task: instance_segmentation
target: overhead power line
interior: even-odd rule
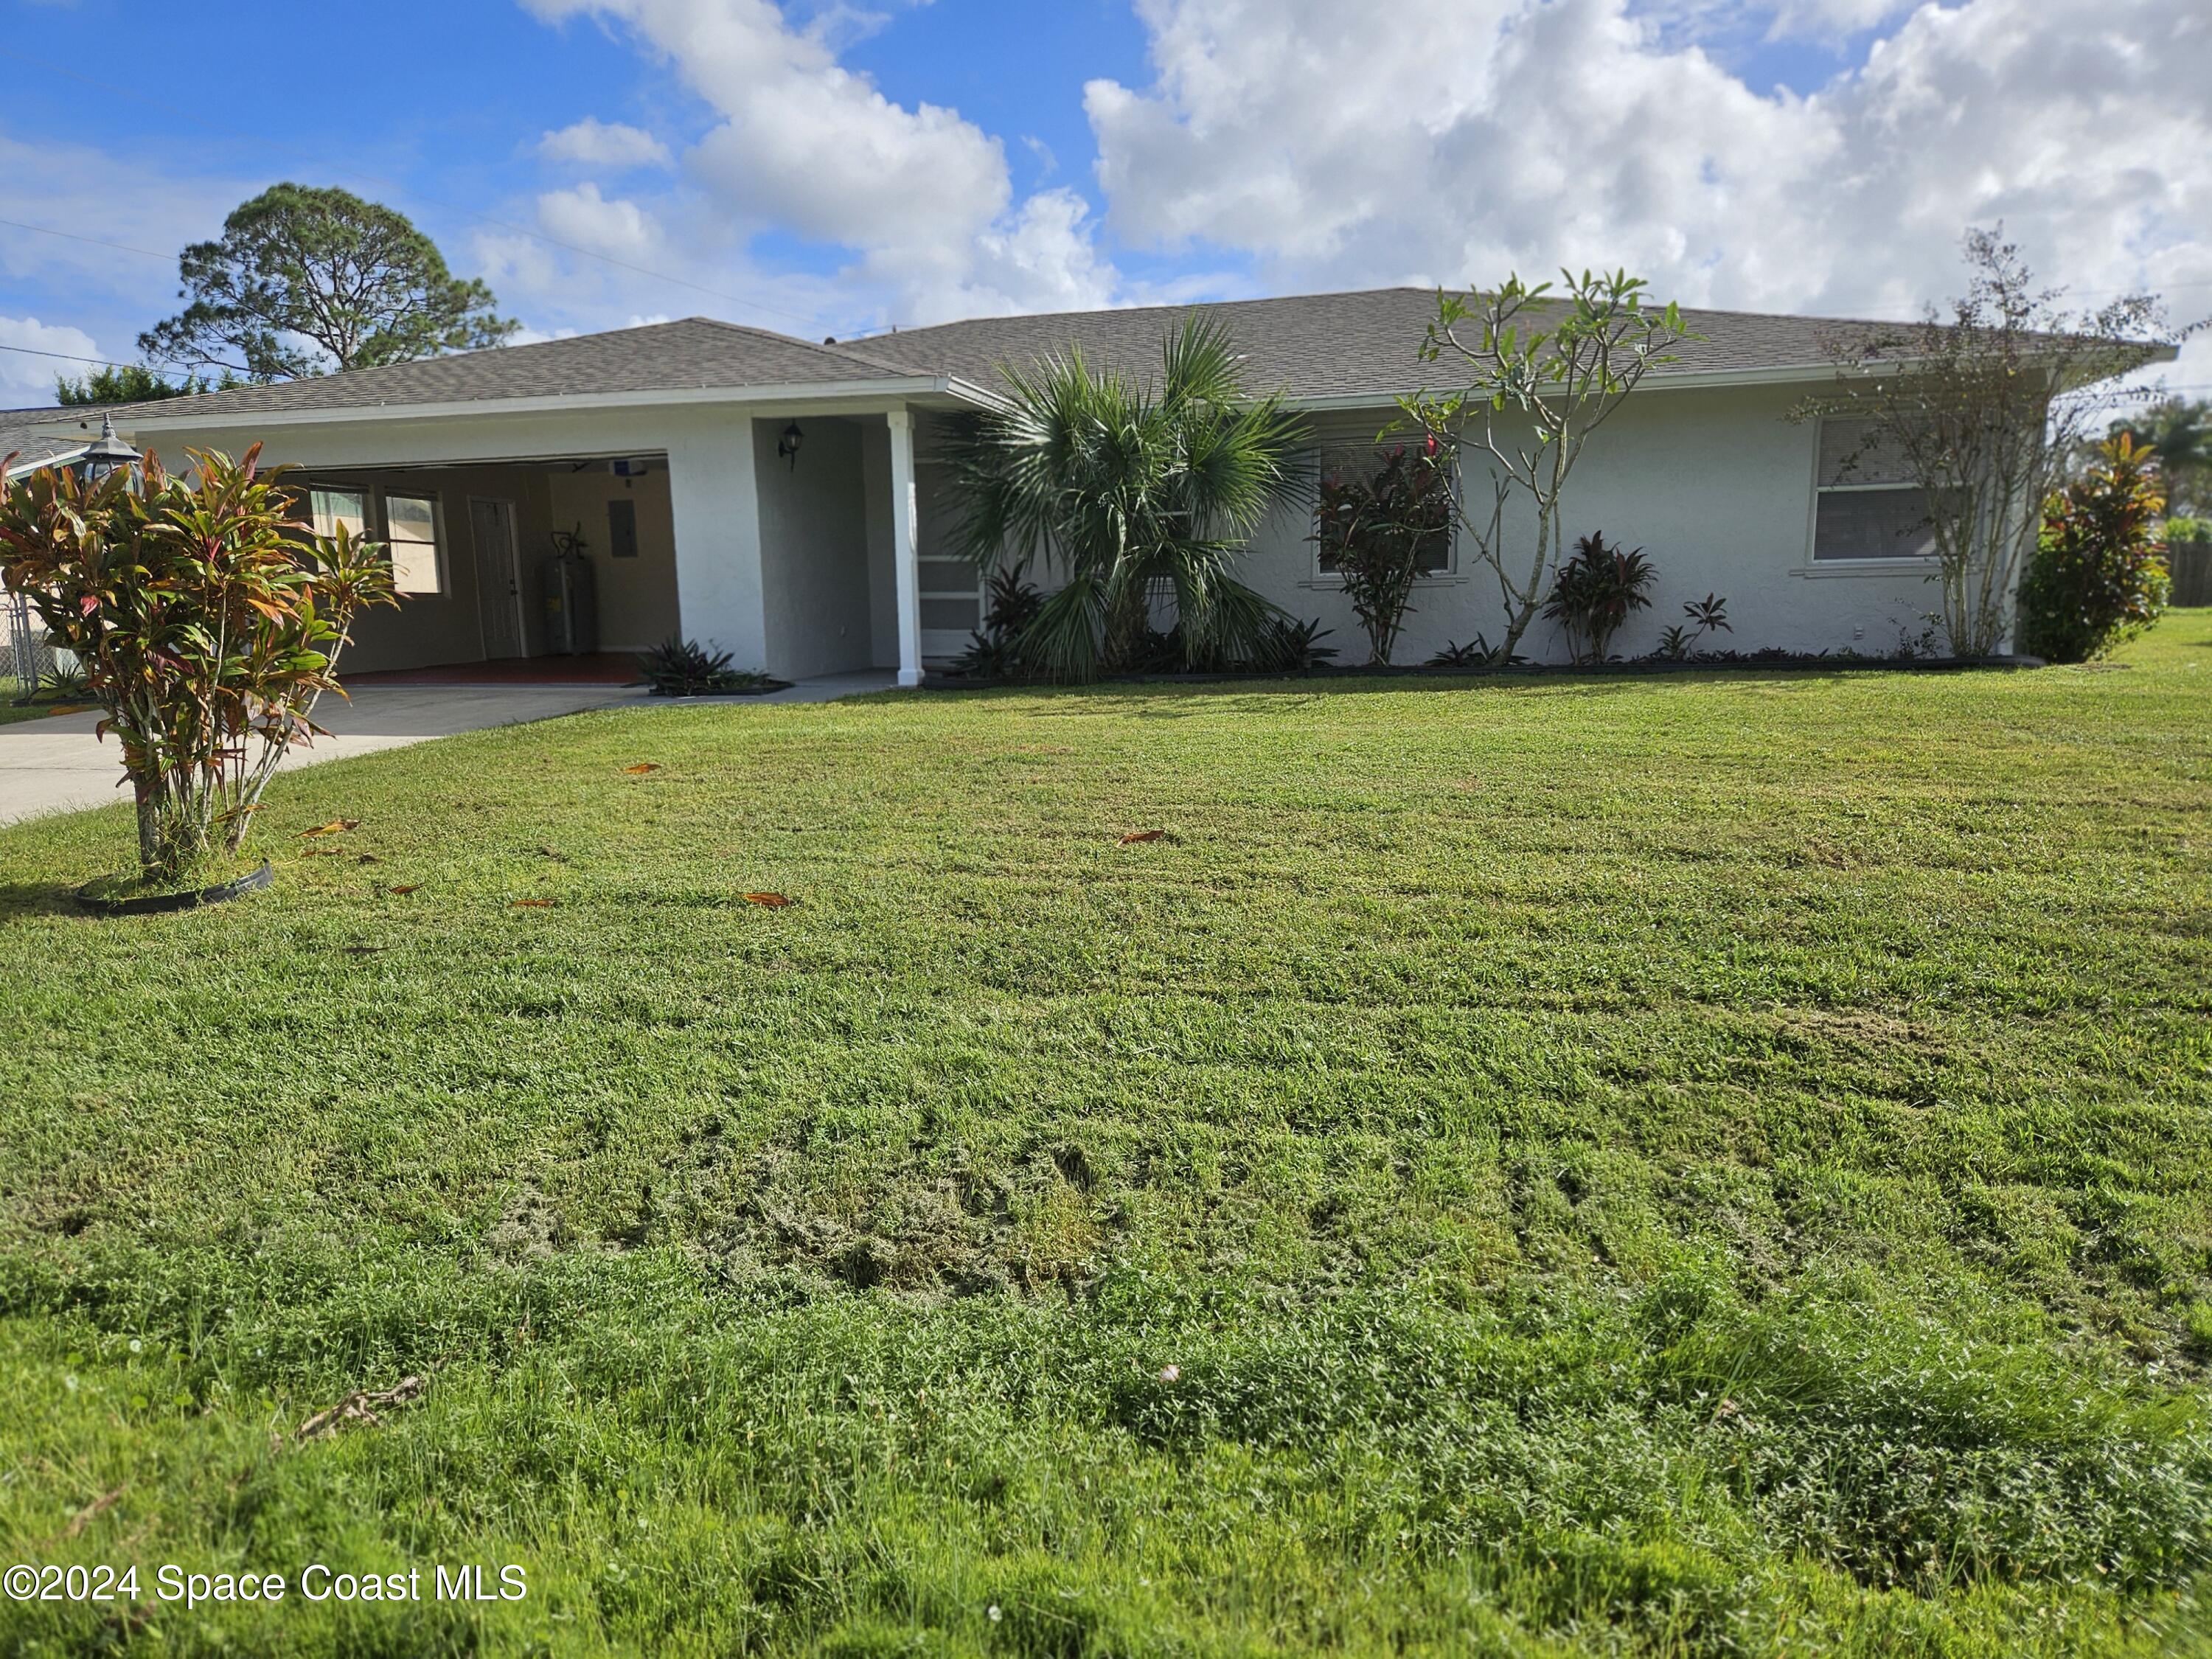
[[[139,366],[117,362],[108,360],[3,343],[0,343],[0,349],[17,353],[115,368],[127,368]]]
[[[58,228],[0,218],[0,226],[82,242],[99,246],[143,255],[167,262],[175,255],[118,243]]]

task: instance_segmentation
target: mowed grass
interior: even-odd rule
[[[0,1559],[140,1565],[137,1606],[0,1605],[8,1652],[998,1654],[2166,1653],[2204,1644],[2212,1560],[2212,612],[2177,613],[2113,666],[1947,676],[1899,672],[1136,688],[605,712],[327,765],[281,779],[258,829],[280,880],[264,896],[192,915],[101,922],[70,912],[66,888],[129,860],[116,810],[0,830]],[[524,1565],[523,1602],[179,1607],[153,1596],[154,1570],[284,1571]],[[304,1441],[309,1413],[414,1375],[421,1400]]]
[[[57,705],[51,702],[24,704],[17,701],[25,693],[21,681],[11,676],[0,674],[0,725],[43,717],[57,712]],[[86,705],[72,705],[81,708]]]

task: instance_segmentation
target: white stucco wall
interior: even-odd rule
[[[675,577],[676,615],[604,619],[603,638],[617,647],[647,643],[674,629],[732,652],[738,665],[793,677],[886,664],[896,657],[887,502],[888,452],[881,416],[837,406],[763,410],[715,403],[415,419],[368,418],[252,430],[204,428],[162,434],[155,441],[173,463],[187,443],[238,450],[265,434],[270,457],[323,468],[629,454],[666,458],[667,538]],[[1734,631],[1712,641],[1723,647],[1887,651],[1923,630],[1937,592],[1918,574],[1811,565],[1816,430],[1785,419],[1804,388],[1780,386],[1640,392],[1594,441],[1568,490],[1567,538],[1595,531],[1647,554],[1658,570],[1650,609],[1634,617],[1613,646],[1624,656],[1649,651],[1686,602],[1714,592],[1727,599]],[[1281,512],[1256,537],[1242,568],[1245,579],[1293,614],[1322,619],[1344,663],[1364,660],[1364,641],[1336,582],[1316,574],[1306,512]],[[1495,580],[1462,544],[1454,573],[1419,586],[1395,659],[1417,663],[1449,642],[1501,635],[1502,611]],[[1314,416],[1316,442],[1372,439],[1391,412],[1383,406]],[[775,435],[795,413],[808,435],[796,472],[775,458]],[[537,547],[556,515],[550,501],[522,506],[526,551]],[[1532,659],[1564,658],[1558,629],[1539,622],[1522,646]],[[641,544],[653,520],[641,508]]]
[[[794,464],[777,457],[781,425],[763,419],[754,423],[755,469],[758,483],[761,552],[769,672],[792,679],[866,669],[873,660],[861,423],[817,416],[804,422],[802,448]]]
[[[889,427],[882,419],[861,422],[861,467],[870,617],[871,666],[895,669],[898,665],[897,603],[891,491],[891,455]]]
[[[1919,574],[1875,573],[1830,564],[1811,576],[1816,428],[1786,419],[1802,391],[1784,387],[1644,392],[1632,398],[1593,438],[1568,485],[1564,514],[1566,545],[1595,531],[1626,548],[1641,547],[1657,571],[1650,609],[1634,616],[1610,647],[1622,657],[1648,653],[1686,603],[1715,592],[1726,599],[1733,632],[1708,638],[1714,648],[1892,651],[1902,635],[1920,635],[1938,591]],[[1317,574],[1306,510],[1279,512],[1252,542],[1243,578],[1294,615],[1322,618],[1344,664],[1365,660],[1365,639],[1337,581]],[[1502,637],[1504,610],[1497,580],[1462,535],[1453,574],[1419,583],[1394,659],[1416,664],[1449,643]],[[1381,408],[1316,417],[1316,446],[1371,440],[1390,416]],[[1567,653],[1557,626],[1539,620],[1524,637],[1521,653],[1534,660],[1565,660]],[[1516,548],[1533,548],[1533,519],[1508,520]]]

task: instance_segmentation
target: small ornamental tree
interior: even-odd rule
[[[0,501],[0,580],[29,599],[57,642],[81,659],[91,697],[106,710],[98,732],[117,734],[137,802],[141,880],[149,884],[177,881],[216,854],[239,849],[268,780],[290,747],[321,733],[310,717],[321,692],[338,689],[334,670],[353,617],[362,605],[394,602],[389,563],[380,545],[345,532],[322,538],[298,519],[275,470],[259,469],[258,444],[238,462],[220,453],[191,452],[197,470],[185,478],[167,475],[155,457],[88,483],[64,468],[43,468],[9,485]]]
[[[1564,551],[1565,489],[1587,445],[1651,369],[1674,361],[1673,346],[1698,337],[1685,325],[1676,305],[1648,305],[1645,280],[1619,271],[1564,273],[1562,284],[1528,284],[1515,274],[1494,294],[1443,295],[1420,351],[1425,361],[1442,363],[1463,382],[1458,390],[1401,399],[1401,413],[1441,446],[1462,489],[1481,503],[1474,509],[1461,497],[1455,508],[1475,556],[1498,579],[1506,617],[1504,635],[1493,659],[1507,663],[1549,593]],[[1523,497],[1533,519],[1533,536],[1509,535],[1509,510]]]
[[[1824,343],[1838,372],[1833,387],[1799,405],[1797,418],[1822,416],[1855,422],[1863,451],[1889,456],[1923,494],[1941,592],[1940,623],[1953,655],[1972,658],[1996,652],[2013,631],[2017,582],[2039,536],[2043,505],[2063,482],[2096,416],[2112,402],[2107,383],[2158,358],[2162,349],[2160,308],[2149,295],[2126,296],[2089,313],[2064,309],[2060,292],[2039,289],[2018,250],[1993,231],[1973,229],[1965,240],[1971,280],[1947,313],[1930,308],[1918,322],[1891,327],[1844,327]]]
[[[2023,650],[2057,662],[2079,662],[2102,656],[2151,625],[2166,606],[2170,586],[2156,520],[2165,504],[2148,450],[2124,433],[2099,446],[2096,464],[2047,502],[2039,540],[2021,587],[2021,637]]]
[[[1440,442],[1431,435],[1418,447],[1394,446],[1372,471],[1340,469],[1323,474],[1317,487],[1315,540],[1320,546],[1322,568],[1340,575],[1345,592],[1370,641],[1371,663],[1388,664],[1427,554],[1449,538],[1455,507]]]

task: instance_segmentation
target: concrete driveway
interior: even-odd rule
[[[288,757],[286,766],[303,765],[396,747],[475,729],[534,720],[641,700],[641,694],[624,687],[373,687],[355,690],[351,701],[326,697],[318,708],[318,719],[335,734]],[[90,711],[0,725],[0,823],[50,811],[83,809],[129,799],[121,781],[119,748],[114,738],[101,742],[93,735],[100,714]]]
[[[335,734],[289,757],[286,766],[302,765],[392,748],[471,730],[558,716],[582,710],[653,702],[636,688],[613,686],[375,686],[356,688],[349,701],[327,697],[318,708],[319,719]],[[99,806],[123,799],[118,745],[94,738],[97,711],[0,724],[0,823],[46,812]],[[760,701],[816,702],[889,688],[894,677],[885,672],[834,676],[800,683]]]

